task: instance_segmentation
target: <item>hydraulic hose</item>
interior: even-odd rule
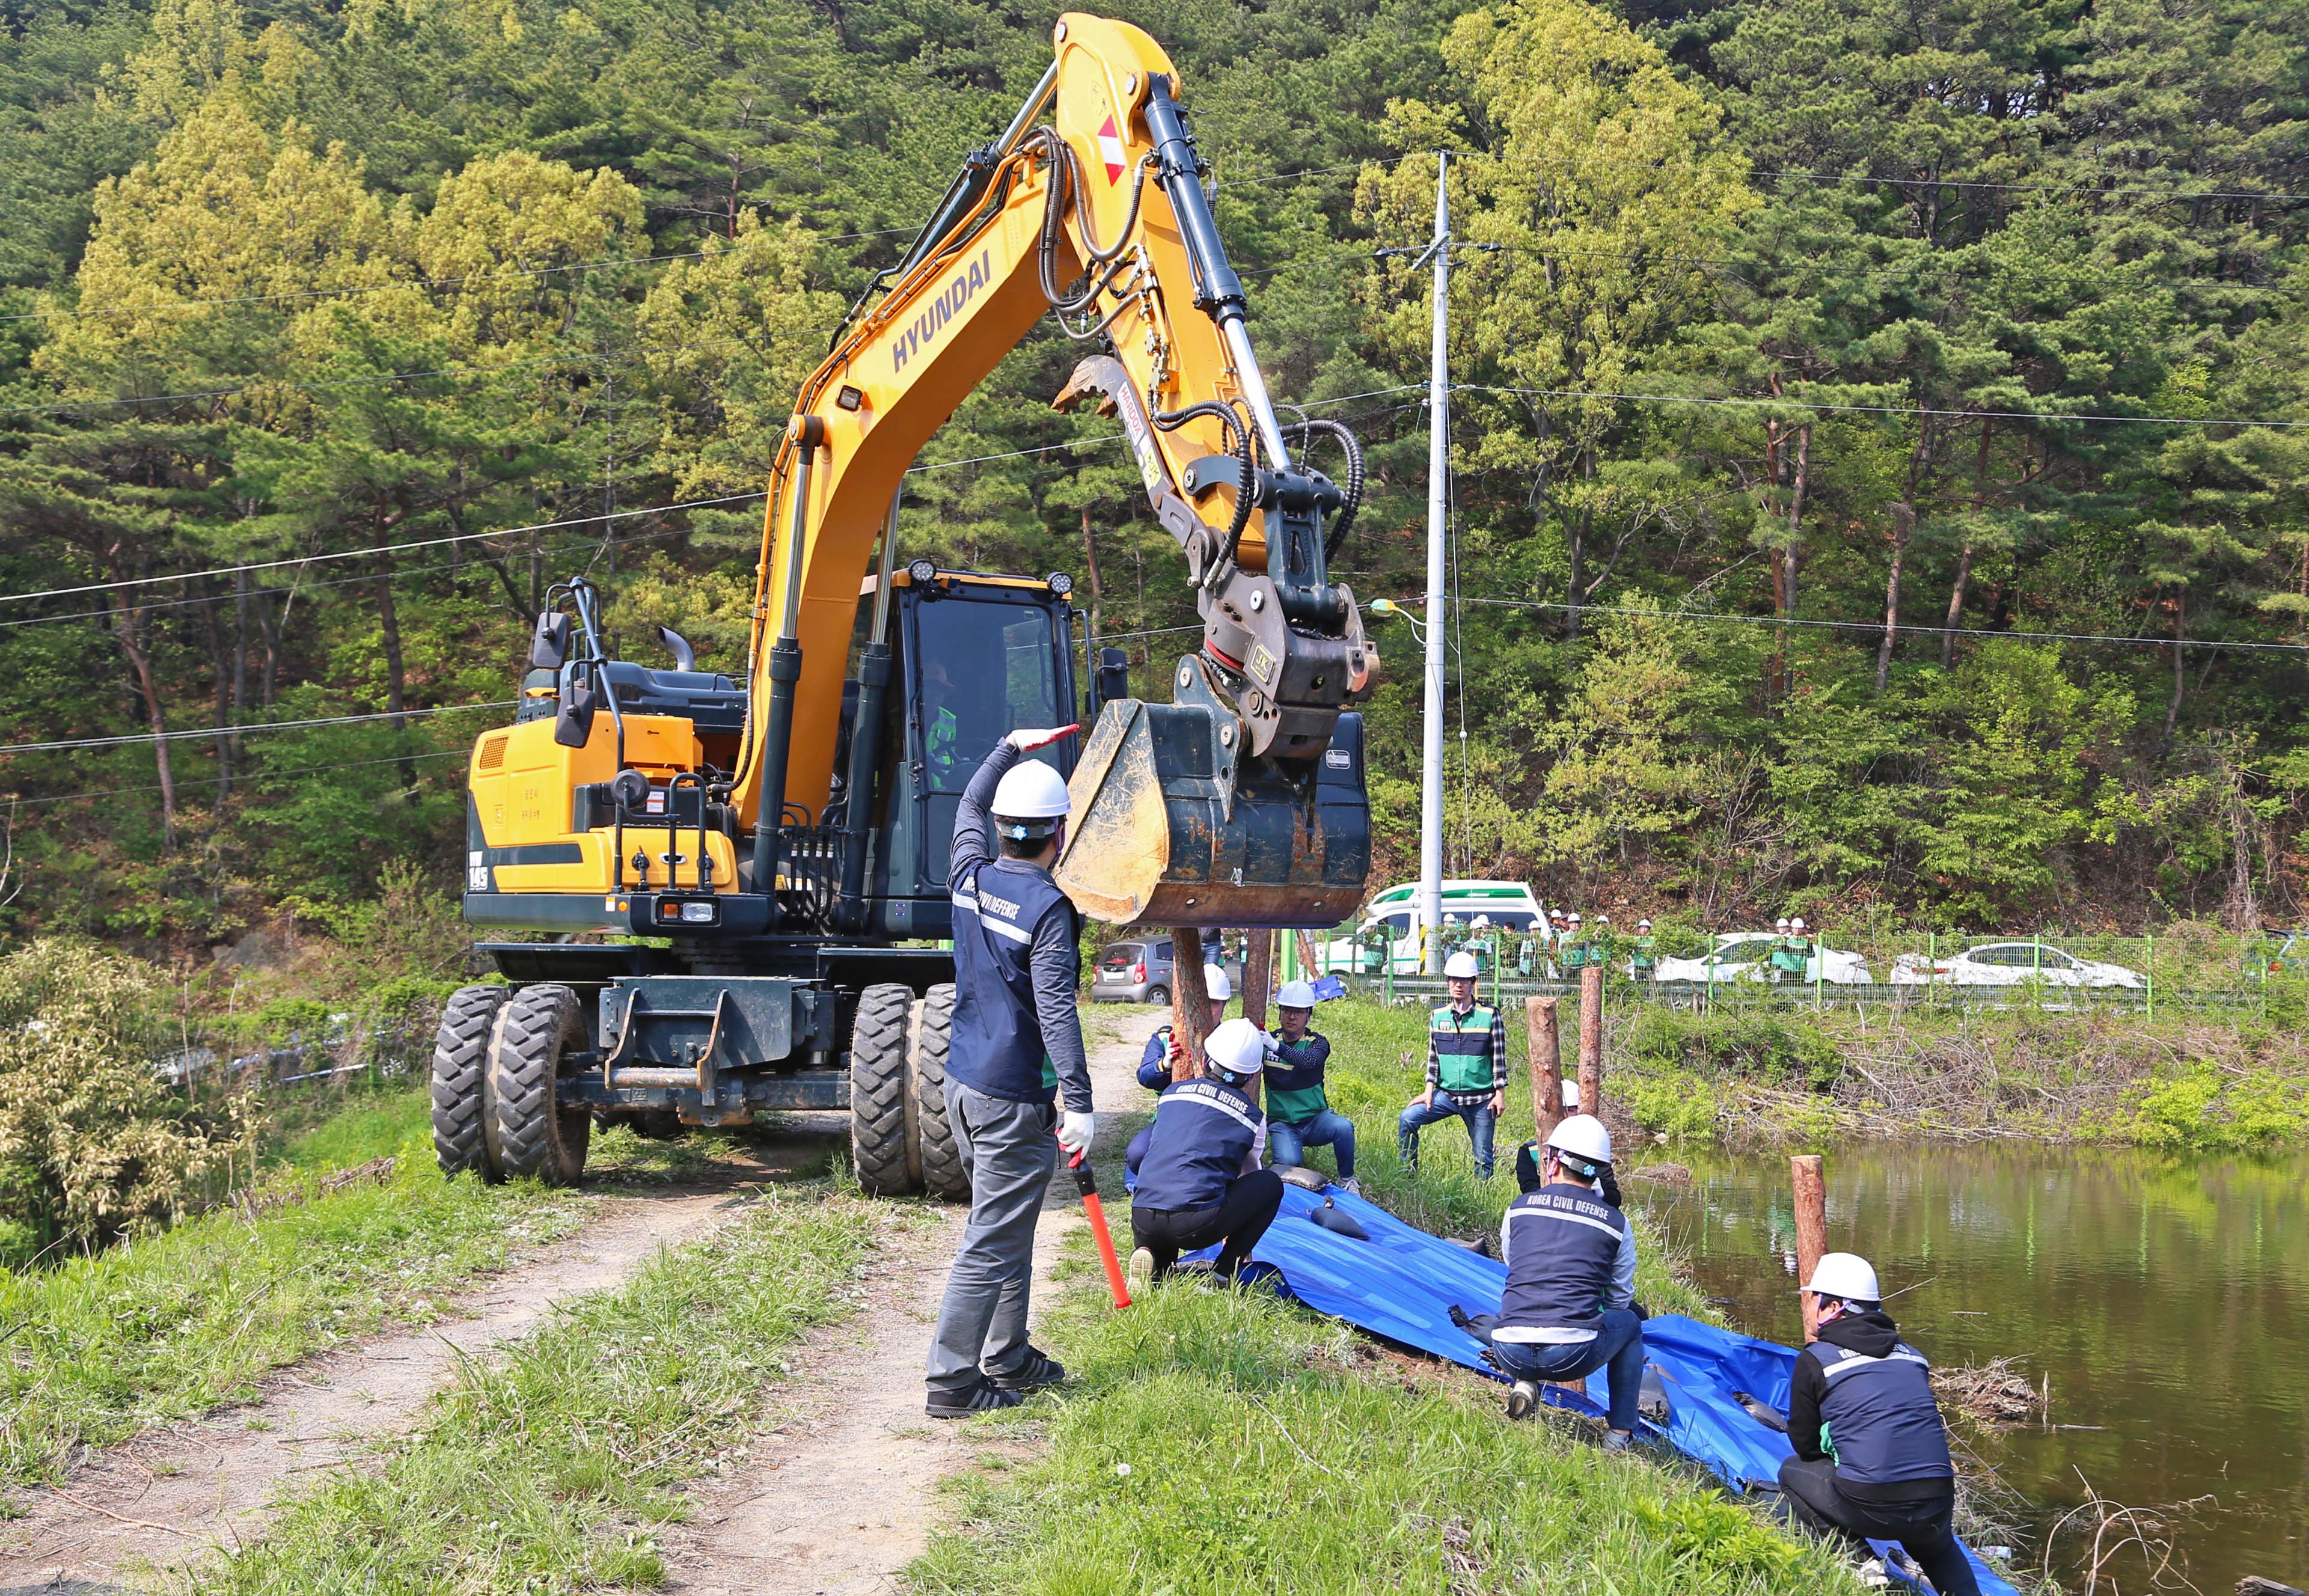
[[[1240,539],[1254,505],[1257,486],[1257,470],[1251,434],[1228,403],[1206,400],[1174,411],[1154,413],[1151,418],[1155,427],[1168,432],[1198,417],[1215,417],[1222,421],[1229,444],[1241,465],[1232,518],[1222,539],[1224,554],[1215,570],[1234,560]]]
[[[1366,486],[1366,471],[1362,448],[1358,438],[1347,426],[1330,418],[1302,418],[1295,427],[1308,439],[1318,433],[1332,437],[1341,444],[1347,464],[1344,502],[1324,541],[1325,562],[1336,557],[1360,509]]]

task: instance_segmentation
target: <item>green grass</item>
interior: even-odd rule
[[[394,1153],[405,1146],[425,1144],[430,1136],[430,1101],[424,1081],[396,1081],[377,1088],[357,1086],[345,1091],[318,1114],[296,1104],[284,1110],[296,1117],[267,1135],[264,1167],[325,1172],[350,1168]]]
[[[716,1236],[662,1255],[620,1289],[563,1305],[546,1326],[492,1363],[468,1362],[379,1469],[355,1464],[337,1471],[289,1507],[264,1540],[195,1574],[199,1590],[233,1593],[560,1592],[662,1584],[665,1575],[655,1534],[686,1511],[678,1486],[740,1450],[760,1388],[785,1370],[781,1350],[805,1329],[841,1316],[880,1229],[905,1212],[818,1188],[787,1188]]]
[[[246,1222],[230,1209],[53,1269],[0,1275],[0,1318],[12,1336],[0,1356],[0,1400],[10,1418],[0,1432],[0,1486],[56,1478],[78,1447],[117,1442],[143,1428],[250,1395],[265,1372],[393,1320],[424,1320],[440,1292],[503,1263],[510,1250],[547,1241],[576,1227],[582,1204],[575,1195],[525,1185],[489,1188],[470,1179],[443,1181],[427,1159],[403,1156],[392,1181],[324,1192]]]
[[[993,1452],[960,1484],[961,1517],[908,1572],[916,1592],[992,1596],[999,1592],[1358,1592],[1552,1591],[1694,1596],[1855,1590],[1829,1555],[1783,1537],[1684,1471],[1604,1454],[1566,1419],[1509,1425],[1492,1388],[1372,1350],[1344,1328],[1257,1293],[1213,1293],[1183,1284],[1162,1287],[1125,1314],[1103,1310],[1089,1288],[1075,1293],[1049,1331],[1077,1377],[1062,1397],[1041,1400],[988,1426],[1039,1435],[1043,1445],[1023,1465]]]

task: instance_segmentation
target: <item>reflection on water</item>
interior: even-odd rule
[[[2054,1422],[2092,1428],[2018,1428],[1999,1431],[1984,1455],[2050,1520],[2083,1498],[2080,1474],[2105,1498],[2139,1507],[2214,1496],[2181,1530],[2189,1577],[2206,1592],[2226,1591],[2247,1573],[2309,1586],[2309,1158],[2179,1160],[2128,1151],[1877,1145],[1853,1147],[1828,1157],[1829,1247],[1867,1255],[1878,1266],[1903,1332],[1937,1363],[1954,1366],[2018,1355],[2032,1376],[2049,1373]],[[1741,1330],[1793,1343],[1800,1333],[1796,1295],[1781,1255],[1794,1247],[1786,1156],[1673,1153],[1697,1178],[1691,1187],[1629,1186],[1692,1257],[1696,1274]]]

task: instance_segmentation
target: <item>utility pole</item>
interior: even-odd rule
[[[1450,384],[1448,354],[1449,226],[1447,189],[1448,153],[1439,151],[1434,232],[1430,249],[1433,268],[1427,571],[1419,919],[1427,975],[1440,976],[1442,965],[1441,907],[1444,747],[1444,620],[1448,500],[1449,401]]]

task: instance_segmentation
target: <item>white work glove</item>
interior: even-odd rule
[[[1094,1114],[1068,1111],[1063,1114],[1062,1124],[1057,1134],[1059,1143],[1070,1157],[1086,1157],[1094,1137],[1095,1122]]]

